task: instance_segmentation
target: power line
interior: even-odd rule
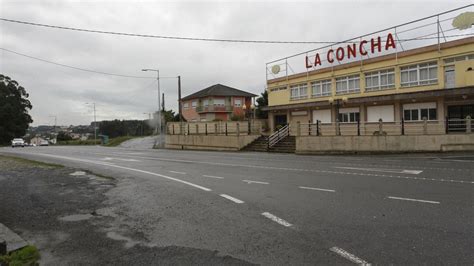
[[[204,38],[189,37],[171,36],[160,35],[142,34],[119,32],[96,30],[88,29],[71,27],[61,26],[46,24],[24,21],[2,18],[0,16],[0,20],[8,22],[28,25],[42,27],[83,32],[95,33],[115,35],[134,37],[154,38],[163,39],[198,41],[221,42],[244,43],[253,43],[276,44],[329,44],[335,42],[329,41],[282,41],[260,40],[253,40],[231,39]]]
[[[36,57],[17,52],[7,49],[0,47],[0,51],[1,50],[18,55],[32,59],[56,65],[82,71],[99,74],[129,78],[142,79],[155,79],[157,78],[149,77],[138,76],[126,75],[112,73],[93,70],[77,67],[64,64],[51,61]]]

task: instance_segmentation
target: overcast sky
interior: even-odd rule
[[[472,3],[472,0],[464,1],[312,1],[298,2],[262,1],[258,2],[230,1],[210,2],[154,1],[45,1],[0,0],[0,16],[4,18],[72,27],[145,34],[210,38],[301,41],[338,41]],[[23,25],[0,21],[0,47],[55,62],[98,71],[138,76],[155,77],[155,73],[141,72],[141,68],[159,68],[161,76],[167,77],[181,75],[183,96],[218,83],[259,94],[265,90],[265,62],[318,47],[306,44],[254,44],[206,42],[129,37],[69,31]],[[31,114],[34,120],[33,125],[52,125],[56,115],[59,125],[88,124],[92,121],[92,108],[87,106],[86,102],[96,102],[98,120],[119,119],[144,119],[157,108],[156,82],[152,79],[140,79],[116,77],[79,71],[37,61],[0,50],[0,72],[18,81],[29,92],[33,107]],[[160,84],[165,96],[167,109],[177,110],[177,79],[161,79]]]

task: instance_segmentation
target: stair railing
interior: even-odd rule
[[[270,148],[288,136],[290,131],[289,124],[288,124],[283,127],[279,129],[268,137],[268,148]]]

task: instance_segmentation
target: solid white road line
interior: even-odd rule
[[[155,173],[143,170],[127,167],[112,164],[108,163],[99,162],[88,160],[70,157],[61,156],[41,153],[35,153],[35,155],[37,155],[49,157],[74,161],[78,161],[92,164],[113,167],[126,170],[143,173],[147,174],[164,178],[170,180],[174,181],[194,187],[205,191],[212,191],[211,189],[189,182],[175,178]]]
[[[422,170],[414,170],[396,169],[390,169],[372,168],[365,168],[347,167],[335,167],[333,168],[346,169],[355,170],[368,171],[383,172],[394,173],[409,174],[413,174],[417,175],[423,172]]]
[[[417,199],[407,198],[397,197],[389,196],[386,198],[400,200],[411,201],[427,203],[436,204],[440,204],[440,202],[436,201],[423,200]]]
[[[303,189],[314,190],[320,191],[331,192],[335,192],[335,190],[328,189],[316,188],[312,187],[308,187],[300,186],[299,188]]]
[[[183,172],[173,171],[170,171],[168,172],[179,174],[183,174],[183,175],[187,173]]]
[[[224,179],[224,177],[215,176],[207,175],[203,175],[203,177],[206,177],[218,179]]]
[[[286,227],[291,227],[292,225],[292,224],[272,214],[268,212],[263,212],[262,215],[277,223]]]
[[[241,200],[225,194],[220,194],[220,196],[232,201],[236,203],[241,204],[245,202]]]
[[[247,182],[249,184],[253,183],[260,184],[270,184],[267,182],[258,181],[246,180],[242,180],[243,182]]]
[[[371,265],[368,262],[338,247],[334,247],[330,248],[330,251],[334,252],[344,258],[354,263],[361,265]]]

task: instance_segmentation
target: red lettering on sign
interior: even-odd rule
[[[350,59],[352,54],[353,57],[356,57],[356,44],[352,44],[352,46],[348,45],[347,47],[347,51],[348,59]]]
[[[331,54],[333,54],[334,51],[331,49],[327,52],[327,60],[329,63],[333,63],[334,62],[334,58],[333,60],[332,56],[330,57]]]
[[[385,50],[388,50],[391,46],[394,50],[396,47],[396,46],[395,42],[391,33],[390,32],[387,36],[386,44],[385,46]]]
[[[381,38],[379,37],[377,38],[377,42],[376,44],[373,38],[371,40],[371,51],[373,54],[375,49],[373,48],[377,47],[378,52],[381,52]]]
[[[336,54],[336,58],[338,61],[342,61],[344,59],[345,51],[344,53],[344,48],[340,47],[338,49],[337,47]]]
[[[319,54],[320,53],[317,53],[315,59],[314,66],[318,66],[317,65],[321,66],[321,60]]]
[[[312,68],[312,65],[309,64],[309,60],[307,55],[305,59],[306,64],[306,68]]]
[[[359,51],[361,55],[367,55],[367,53],[364,47],[364,44],[368,43],[367,42],[366,40],[362,40],[359,45]]]

